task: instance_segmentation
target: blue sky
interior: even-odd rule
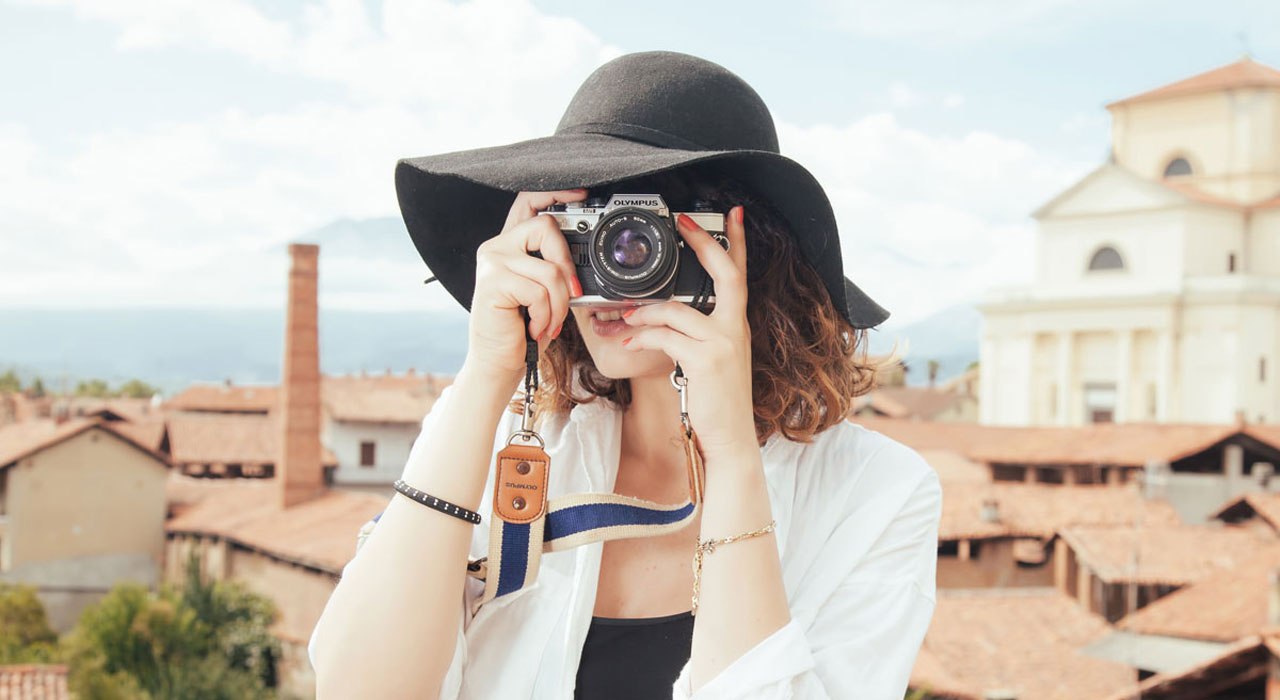
[[[1280,3],[1057,0],[800,1],[780,3],[520,1],[342,0],[315,3],[110,0],[0,1],[0,75],[6,90],[0,117],[0,254],[8,268],[0,280],[0,307],[186,306],[273,307],[282,303],[286,244],[336,220],[397,216],[391,173],[395,158],[516,141],[550,133],[574,90],[593,68],[620,53],[659,48],[693,53],[723,64],[750,82],[771,106],[785,153],[810,168],[826,186],[840,222],[848,274],[904,322],[957,302],[976,300],[988,285],[1025,281],[1034,229],[1029,212],[1104,159],[1109,132],[1104,103],[1236,60],[1246,47],[1262,62],[1280,66]],[[453,304],[441,291],[421,289],[422,268],[406,238],[401,250],[383,245],[322,258],[322,304],[355,309],[441,307]]]

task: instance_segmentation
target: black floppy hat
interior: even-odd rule
[[[774,122],[764,101],[744,80],[716,63],[679,52],[651,51],[623,55],[600,66],[581,84],[552,135],[503,145],[399,160],[395,172],[397,197],[408,232],[426,265],[456,300],[469,310],[475,283],[475,254],[480,242],[499,234],[516,193],[597,187],[695,164],[714,164],[726,167],[736,179],[769,202],[788,223],[804,259],[820,274],[838,312],[855,328],[870,328],[886,320],[890,314],[844,275],[835,215],[822,187],[802,165],[780,154]]]

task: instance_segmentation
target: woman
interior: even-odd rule
[[[649,52],[621,57],[598,69],[580,89],[553,138],[400,162],[396,183],[408,229],[429,267],[471,313],[468,352],[463,368],[426,417],[404,472],[404,483],[468,510],[489,503],[495,484],[491,463],[522,420],[512,393],[525,373],[525,331],[539,342],[538,428],[551,462],[550,495],[612,492],[663,504],[679,502],[686,490],[681,403],[669,377],[676,362],[688,380],[687,412],[705,472],[701,508],[687,526],[668,534],[620,539],[542,554],[535,582],[499,599],[483,600],[484,583],[463,573],[465,563],[489,553],[490,517],[478,525],[396,494],[344,572],[308,644],[320,697],[569,698],[900,698],[932,613],[940,491],[936,475],[914,450],[845,420],[853,397],[870,389],[875,371],[865,365],[865,331],[888,315],[843,276],[830,206],[807,171],[778,154],[771,119],[754,91],[720,66],[682,54]],[[698,199],[725,213],[726,248],[685,216],[677,230],[714,282],[715,305],[707,314],[682,301],[637,305],[621,315],[569,303],[584,292],[563,235],[545,208],[607,193],[659,193],[681,212]],[[693,616],[694,550],[700,541],[734,539],[702,555]],[[510,202],[500,226],[487,219],[495,201]]]

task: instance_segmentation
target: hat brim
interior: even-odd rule
[[[475,252],[481,242],[498,234],[518,191],[546,191],[597,187],[695,164],[725,168],[725,172],[768,199],[789,224],[803,256],[821,276],[838,311],[856,328],[868,328],[883,322],[890,314],[843,274],[839,237],[832,208],[820,184],[802,165],[778,153],[756,150],[713,151],[666,148],[608,135],[583,133],[552,135],[504,145],[398,160],[395,172],[396,192],[405,224],[417,250],[429,269],[459,303],[469,310],[474,288]]]

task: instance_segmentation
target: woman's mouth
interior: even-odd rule
[[[597,309],[591,315],[593,332],[599,337],[608,337],[620,334],[629,326],[622,318],[623,309]]]

